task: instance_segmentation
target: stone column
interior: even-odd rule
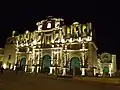
[[[58,50],[56,56],[57,54],[57,61],[56,62],[58,66],[59,55],[59,52]]]
[[[65,76],[66,74],[66,68],[63,68],[63,71],[62,76]]]
[[[34,66],[30,67],[32,68],[32,74],[34,72],[35,68]]]
[[[27,66],[25,66],[25,73],[27,70]]]
[[[39,71],[40,67],[38,65],[37,68],[37,74]]]
[[[51,61],[51,63],[52,67],[51,65],[49,74],[50,76],[53,72],[53,68],[54,60],[54,50],[52,50]]]
[[[63,59],[62,52],[63,54],[62,49],[60,49],[60,57],[59,55],[60,59],[60,65],[62,69],[63,67]]]
[[[112,72],[111,74],[112,70],[111,72],[112,68],[110,63],[109,68],[109,73],[111,78]]]
[[[41,57],[41,62],[43,62],[42,57],[43,59],[43,50],[41,50],[41,55],[40,59]],[[40,70],[41,72],[42,67],[43,67],[41,63]]]
[[[82,66],[83,64],[82,72],[82,76],[86,75],[85,74],[85,67],[84,69],[85,62],[85,56],[84,58],[85,50],[85,45],[83,41],[82,46],[82,63],[83,61]]]
[[[53,67],[50,67],[50,71],[49,75],[50,75],[54,72],[51,71],[53,71]]]
[[[86,75],[85,74],[85,68],[82,68],[82,76]]]

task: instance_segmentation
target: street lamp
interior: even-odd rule
[[[15,31],[12,32],[12,37],[14,37],[15,33]]]
[[[30,32],[27,30],[26,33],[27,34]]]

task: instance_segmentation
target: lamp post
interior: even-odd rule
[[[15,33],[15,31],[12,32],[12,37],[14,37]]]

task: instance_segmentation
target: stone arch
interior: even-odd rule
[[[103,69],[103,72],[106,74],[110,73],[109,72],[109,67],[105,66]]]
[[[43,50],[42,52],[42,56],[48,55],[51,56],[52,55],[52,51],[50,50]]]
[[[24,69],[25,69],[26,61],[26,56],[22,56],[20,63],[21,68]]]
[[[74,57],[80,58],[78,59],[81,60],[81,56],[80,53],[69,53],[69,55],[67,59],[68,63],[67,64],[70,69],[71,67],[71,59]]]
[[[49,55],[44,55],[42,59],[43,61],[42,60],[43,64],[43,68],[50,68],[51,64],[51,56]]]
[[[74,54],[70,54],[69,56],[69,60],[70,62],[72,58],[75,57],[79,58],[79,60],[81,60],[80,55]]]
[[[81,75],[81,73],[82,73],[80,69],[81,65],[81,59],[80,61],[79,57],[72,57],[70,61],[70,71],[73,76],[73,74],[76,75]]]
[[[71,69],[76,68],[80,68],[80,59],[77,57],[72,57],[70,61],[71,64],[70,65]]]

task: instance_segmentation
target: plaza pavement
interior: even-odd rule
[[[116,84],[120,84],[120,78],[109,78],[95,77],[79,77],[75,76],[77,77],[71,78],[57,77],[57,79],[62,79],[71,80],[75,80],[88,81],[98,82],[103,83],[109,83],[113,84],[111,83]],[[52,75],[48,76],[43,74],[40,74],[36,75],[44,78],[49,78],[56,79],[56,76],[50,76]],[[36,74],[28,74],[23,72],[19,72],[18,75],[19,76],[33,76]],[[15,75],[15,71],[6,71],[5,70],[4,75],[13,75],[14,76]]]
[[[100,80],[100,78],[94,79],[96,78],[91,78],[85,77],[70,79],[57,78],[54,76],[47,76],[42,74],[36,75],[28,75],[22,72],[18,73],[18,75],[14,74],[16,73],[14,72],[8,71],[10,72],[4,72],[3,75],[0,75],[0,90],[73,90],[77,89],[81,90],[79,89],[86,90],[102,90],[100,89],[109,90],[120,90],[120,85],[118,84],[103,83],[99,83],[98,81]],[[98,83],[94,82],[93,81],[97,80]],[[104,79],[101,80],[104,81]]]
[[[106,78],[100,77],[102,78],[96,77],[82,77],[78,78],[75,78],[79,80],[90,81],[102,83],[107,83],[116,84],[120,84],[120,78]]]

